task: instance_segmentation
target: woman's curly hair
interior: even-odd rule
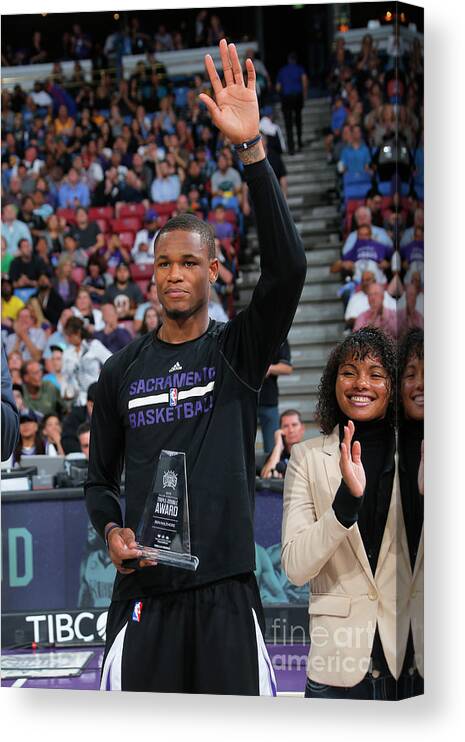
[[[417,358],[422,362],[424,358],[424,333],[422,329],[418,328],[411,328],[405,335],[402,340],[398,350],[398,387],[397,396],[399,408],[399,415],[403,415],[402,408],[402,397],[401,390],[402,378],[406,369],[407,365],[412,358]]]
[[[365,327],[348,336],[334,348],[329,357],[318,388],[318,400],[316,408],[316,419],[323,433],[329,435],[337,424],[345,419],[337,401],[335,389],[338,371],[340,366],[349,359],[363,360],[368,356],[378,360],[388,375],[390,395],[386,416],[393,427],[395,423],[395,416],[396,376],[397,368],[395,344],[392,339],[381,330],[374,327]]]

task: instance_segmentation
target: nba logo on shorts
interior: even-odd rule
[[[132,620],[138,622],[140,622],[141,618],[142,605],[143,605],[142,601],[137,601],[134,606],[134,607],[132,615]]]
[[[177,405],[178,392],[178,388],[171,388],[169,391],[169,406],[172,407]]]

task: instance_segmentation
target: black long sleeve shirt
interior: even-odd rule
[[[264,160],[245,167],[244,172],[254,205],[261,253],[261,275],[249,306],[230,322],[223,324],[211,321],[203,336],[181,344],[168,344],[152,335],[136,340],[108,360],[101,371],[92,418],[89,476],[85,487],[87,508],[93,524],[101,535],[108,522],[124,523],[119,501],[121,472],[124,460],[126,507],[124,525],[136,531],[161,450],[185,451],[192,553],[200,559],[196,573],[161,565],[116,577],[113,599],[118,600],[176,591],[253,570],[255,566],[253,523],[255,480],[254,448],[258,393],[271,360],[288,334],[305,280],[306,262],[302,244],[270,165]]]

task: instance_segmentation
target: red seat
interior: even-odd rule
[[[148,285],[150,281],[149,279],[137,279],[136,282],[144,296],[146,296],[147,290]]]
[[[172,214],[176,207],[176,202],[174,201],[172,202],[154,203],[150,206],[155,209],[159,216],[166,216],[171,217]]]
[[[383,196],[381,202],[381,210],[384,211],[388,209],[392,206],[393,202],[393,200],[392,196]]]
[[[143,204],[131,203],[133,204],[126,204],[122,205],[119,209],[119,218],[125,218],[134,216],[142,220],[145,214],[145,208]]]
[[[72,224],[76,224],[76,218],[75,211],[74,209],[66,208],[59,208],[56,213],[58,218],[63,217],[68,223]]]
[[[127,218],[111,219],[111,229],[117,233],[121,232],[130,231],[137,232],[141,227],[141,220],[137,217],[125,217]]]
[[[106,219],[100,218],[95,219],[95,220],[98,225],[101,232],[105,234],[108,232],[108,223]]]
[[[119,233],[119,235],[122,246],[127,248],[132,249],[132,248],[134,244],[135,235],[133,231],[124,231]]]
[[[153,276],[153,264],[138,264],[132,263],[130,266],[130,271],[132,279],[136,281],[150,281]]]
[[[103,207],[93,207],[89,209],[88,214],[89,220],[95,220],[100,218],[102,219],[111,220],[114,216],[114,210],[112,206],[107,206]]]

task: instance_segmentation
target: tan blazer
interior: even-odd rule
[[[397,467],[390,506],[375,575],[372,572],[357,523],[347,529],[338,521],[332,508],[332,503],[341,481],[338,428],[331,435],[318,437],[293,446],[285,478],[282,544],[282,565],[290,581],[300,586],[310,581],[311,593],[309,610],[311,645],[307,667],[308,678],[332,686],[351,687],[362,680],[369,668],[374,636],[377,624],[388,666],[394,677],[399,676],[404,659],[410,623],[409,602],[412,576],[401,506]]]
[[[410,606],[411,624],[416,666],[421,676],[424,677],[424,530],[422,530],[419,546],[413,572]]]

